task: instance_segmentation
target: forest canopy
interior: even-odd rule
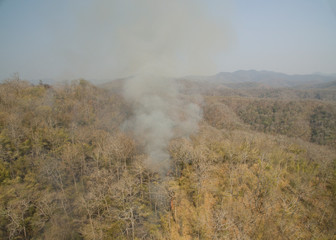
[[[283,89],[254,90],[263,93],[252,97],[247,90],[242,94],[224,95],[216,88],[201,93],[203,102],[193,101],[193,94],[186,90],[180,93],[185,98],[189,98],[202,109],[203,118],[199,123],[199,130],[188,137],[175,137],[169,141],[167,148],[170,164],[169,170],[163,175],[150,168],[144,163],[148,156],[141,141],[123,129],[123,123],[133,115],[132,106],[115,87],[98,87],[83,79],[53,86],[42,83],[35,85],[15,77],[2,83],[0,89],[0,239],[271,239],[331,239],[335,237],[336,221],[335,213],[336,181],[336,102],[329,99],[323,100],[323,91],[320,91],[320,100],[314,95],[305,95],[298,91],[293,98],[274,97],[274,92],[282,94],[293,90]]]

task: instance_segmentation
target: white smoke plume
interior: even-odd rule
[[[124,96],[133,102],[134,117],[127,122],[127,127],[131,128],[140,143],[142,143],[148,155],[147,166],[156,171],[164,173],[168,170],[170,165],[169,156],[167,149],[169,142],[172,138],[183,136],[187,136],[196,131],[198,126],[198,122],[201,118],[201,112],[199,106],[193,103],[189,103],[182,99],[179,94],[177,85],[174,80],[155,76],[148,75],[146,76],[137,76],[127,81],[124,88]]]
[[[176,137],[186,137],[197,131],[198,123],[201,118],[201,111],[198,105],[187,101],[181,96],[179,86],[172,76],[188,73],[199,73],[203,71],[207,71],[213,67],[212,61],[216,54],[225,48],[225,32],[217,28],[202,10],[198,1],[182,0],[159,1],[155,0],[144,0],[140,1],[128,1],[118,7],[129,9],[127,21],[118,30],[119,47],[117,56],[120,56],[120,69],[126,74],[134,76],[128,79],[124,86],[124,97],[133,103],[134,116],[125,124],[127,128],[131,129],[138,140],[143,146],[148,155],[147,164],[150,168],[163,174],[169,169],[170,163],[167,148],[170,140]]]

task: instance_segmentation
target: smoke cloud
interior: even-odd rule
[[[209,13],[205,11],[205,7],[197,0],[172,0],[168,1],[146,0],[139,1],[133,0],[117,4],[119,9],[127,15],[120,18],[119,23],[116,29],[115,49],[118,60],[115,66],[121,75],[134,74],[152,74],[164,76],[180,76],[186,74],[204,74],[215,73],[218,67],[214,64],[216,56],[222,54],[225,49],[228,37],[226,35],[227,29],[220,28],[211,18]]]
[[[172,76],[177,76],[184,73],[199,73],[203,71],[208,71],[214,68],[213,59],[225,45],[225,35],[203,12],[201,6],[197,1],[178,0],[166,1],[145,0],[141,1],[130,1],[126,4],[120,4],[120,8],[128,8],[127,18],[118,30],[119,47],[117,55],[120,59],[119,66],[123,74],[132,75],[126,82],[124,86],[124,97],[133,103],[134,116],[126,123],[126,127],[132,130],[134,134],[143,145],[148,155],[147,164],[150,168],[164,174],[169,168],[170,163],[167,148],[170,140],[177,137],[186,137],[197,131],[198,122],[201,118],[201,111],[198,105],[187,101],[181,96],[179,86]]]
[[[213,74],[223,67],[215,64],[217,61],[216,57],[222,55],[230,41],[229,34],[229,28],[222,22],[216,24],[206,3],[201,0],[111,0],[83,1],[76,0],[69,3],[66,9],[74,15],[70,27],[54,28],[59,38],[55,38],[55,44],[59,48],[64,62],[68,67],[62,78],[69,78],[77,76],[94,79],[100,78],[104,79],[115,78],[148,73],[163,76],[181,76],[191,74]],[[224,16],[228,12],[223,12]],[[53,22],[58,22],[56,18]]]
[[[169,155],[167,151],[167,147],[170,140],[176,137],[188,136],[197,131],[198,126],[198,122],[201,118],[201,111],[198,105],[189,102],[183,99],[179,93],[178,84],[172,79],[150,75],[141,75],[128,80],[124,87],[124,96],[133,102],[134,116],[126,123],[126,127],[131,129],[139,142],[143,144],[145,150],[148,155],[146,162],[148,167],[161,173],[165,173],[170,167]]]

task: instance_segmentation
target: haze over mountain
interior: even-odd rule
[[[336,80],[336,76],[318,74],[292,75],[277,72],[269,71],[243,70],[232,72],[221,72],[215,75],[211,76],[189,76],[185,79],[191,80],[206,81],[214,83],[219,83],[231,88],[252,87],[293,87],[317,87],[317,84],[323,84],[334,81]]]

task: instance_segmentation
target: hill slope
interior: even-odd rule
[[[238,96],[208,95],[203,94],[204,102],[199,101],[203,108],[204,118],[199,124],[199,132],[187,138],[177,137],[171,140],[167,149],[169,153],[170,170],[160,175],[145,164],[148,157],[141,141],[134,138],[131,133],[123,131],[123,125],[132,115],[132,107],[115,91],[109,91],[94,86],[83,79],[64,86],[33,85],[15,78],[0,85],[0,239],[7,239],[272,239],[314,239],[333,239],[336,227],[335,209],[336,185],[336,154],[332,134],[335,128],[334,103],[320,100],[302,100],[298,101]],[[189,89],[185,89],[183,97],[198,98]],[[207,91],[217,93],[210,84]]]

